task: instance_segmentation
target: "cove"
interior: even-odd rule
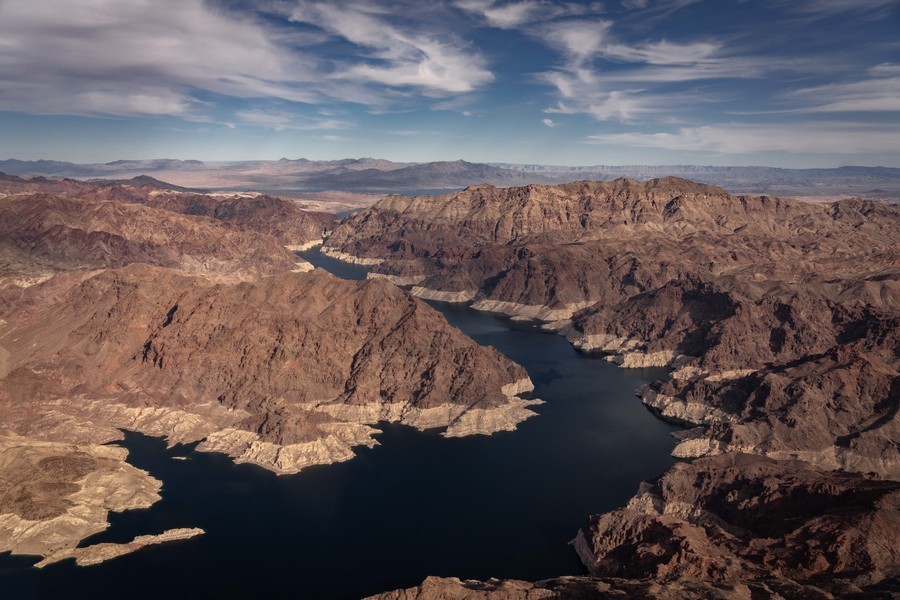
[[[130,540],[133,536],[178,527],[201,527],[208,533],[195,539],[152,547],[93,567],[78,567],[70,560],[37,571],[29,558],[0,556],[0,598],[353,598],[420,583],[428,574],[482,579],[491,577],[533,580],[586,572],[568,543],[589,515],[622,506],[636,491],[640,481],[660,475],[673,461],[669,454],[675,442],[668,433],[678,428],[653,416],[632,393],[639,385],[663,375],[662,369],[627,370],[577,352],[560,336],[544,333],[526,324],[452,304],[431,303],[454,325],[480,343],[494,346],[527,369],[544,404],[534,407],[539,415],[521,423],[516,431],[446,440],[436,431],[420,432],[404,426],[380,423],[379,447],[361,450],[350,462],[314,467],[292,476],[277,476],[253,465],[236,465],[223,455],[195,452],[188,445],[167,449],[163,440],[128,432],[122,445],[130,450],[129,462],[164,481],[161,501],[149,509],[111,515],[111,528],[83,543]],[[367,269],[335,261],[312,250],[302,254],[315,265],[344,278],[363,279]]]

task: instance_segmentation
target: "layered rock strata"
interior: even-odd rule
[[[15,197],[0,200],[0,283],[25,287],[60,272],[125,266],[135,262],[167,267],[222,280],[233,281],[297,269],[308,269],[309,265],[287,250],[272,237],[235,230],[207,217],[190,217],[163,210],[134,204],[86,200],[41,194]]]

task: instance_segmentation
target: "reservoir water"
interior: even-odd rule
[[[127,541],[140,534],[158,533],[173,527],[202,527],[207,534],[191,540],[152,547],[93,567],[78,567],[70,560],[40,570],[31,568],[34,558],[0,555],[0,599],[54,598],[352,598],[420,583],[427,575],[536,579],[586,572],[568,543],[589,515],[622,506],[634,494],[642,480],[660,475],[672,462],[673,426],[651,415],[632,393],[639,385],[662,375],[661,369],[627,370],[578,353],[560,336],[544,333],[526,325],[458,305],[434,303],[450,322],[480,343],[492,345],[526,368],[536,386],[534,395],[546,401],[516,431],[446,440],[436,431],[420,432],[404,426],[380,423],[379,445],[345,463],[314,467],[292,476],[277,476],[253,465],[236,465],[223,455],[195,452],[185,445],[167,449],[162,440],[128,432],[122,444],[130,450],[129,462],[163,480],[162,500],[149,509],[111,515],[111,527],[82,544]],[[365,269],[335,261],[312,250],[303,255],[313,263],[345,278],[365,278]]]

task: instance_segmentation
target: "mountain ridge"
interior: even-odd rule
[[[660,165],[601,165],[585,166],[527,165],[508,163],[475,163],[462,160],[425,162],[399,162],[367,157],[355,159],[323,160],[296,159],[231,161],[205,161],[168,159],[122,160],[105,163],[80,164],[60,161],[23,161],[15,159],[0,160],[0,171],[13,175],[88,178],[124,178],[149,175],[186,187],[218,189],[256,188],[265,189],[325,189],[363,191],[404,192],[426,189],[459,189],[483,182],[509,186],[537,183],[556,184],[582,179],[605,180],[626,177],[644,180],[667,175],[678,176],[724,187],[735,193],[763,193],[817,197],[860,195],[876,198],[900,198],[900,168],[888,167],[843,166],[836,168],[796,169],[760,166]]]

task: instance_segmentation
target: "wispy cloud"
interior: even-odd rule
[[[424,23],[424,29],[401,28],[383,16],[385,10],[379,5],[356,4],[344,6],[328,3],[302,1],[292,12],[291,20],[310,24],[345,39],[363,50],[358,61],[349,60],[333,75],[337,78],[375,82],[392,86],[411,86],[437,95],[468,92],[491,81],[495,76],[486,68],[486,62],[475,50],[452,34],[442,34],[433,28],[434,23]]]
[[[456,0],[455,5],[466,12],[482,17],[487,25],[502,29],[513,29],[537,22],[543,22],[564,17],[591,15],[605,12],[605,5],[601,2],[556,2],[548,0],[521,0],[510,2],[499,2],[495,0]]]
[[[612,22],[608,20],[596,19],[592,20],[569,20],[549,24],[542,28],[538,33],[544,43],[561,51],[575,65],[581,64],[586,60],[600,53],[605,46]]]
[[[546,118],[542,120],[542,123],[546,126],[551,128],[555,127],[556,124],[552,119]]]
[[[820,113],[845,112],[900,111],[900,65],[886,63],[870,68],[867,72],[867,77],[853,81],[833,83],[812,87],[801,88],[786,94],[791,101],[801,102],[804,106],[792,112],[816,112]]]
[[[199,121],[222,120],[214,105],[222,99],[275,100],[319,106],[337,100],[386,109],[436,97],[444,98],[474,90],[494,79],[478,51],[429,16],[401,27],[383,5],[359,3],[342,5],[320,2],[285,3],[265,0],[251,7],[266,11],[270,19],[250,9],[226,8],[204,0],[125,1],[121,0],[4,0],[0,2],[0,110],[37,113],[116,116],[165,115]],[[350,51],[335,55],[321,49],[338,37]],[[298,27],[289,22],[288,16],[313,27]]]
[[[877,12],[882,12],[886,9],[894,10],[898,9],[897,0],[792,0],[784,4],[786,8],[795,13],[804,14],[823,18],[850,12],[858,14]]]
[[[194,94],[195,90],[242,98],[269,97],[298,102],[314,102],[322,96],[305,84],[317,78],[314,66],[276,47],[263,27],[252,20],[236,20],[210,8],[203,0],[158,0],[154,2],[122,2],[115,0],[47,0],[37,3],[26,0],[10,0],[0,3],[0,39],[4,40],[0,65],[0,109],[50,113],[130,115],[134,114],[196,116],[202,112],[203,104]]]
[[[700,151],[727,154],[743,154],[778,151],[798,153],[848,154],[900,152],[900,127],[861,127],[855,123],[844,124],[825,122],[782,125],[734,124],[686,127],[670,132],[645,133],[641,132],[599,134],[588,137],[588,141],[592,143],[639,147],[679,151]]]
[[[504,4],[499,4],[491,0],[459,0],[455,5],[466,11],[483,17],[490,26],[505,29],[516,28],[531,21],[541,8],[541,3],[536,0],[526,0]]]
[[[244,124],[269,128],[277,130],[283,130],[287,129],[308,131],[313,130],[330,130],[347,129],[353,127],[353,123],[334,119],[313,119],[284,110],[272,110],[250,109],[235,112],[234,116]]]
[[[664,112],[670,114],[678,109],[678,103],[684,101],[688,106],[693,100],[687,93],[661,93],[659,88],[666,84],[726,78],[745,78],[759,76],[763,71],[763,61],[725,55],[723,42],[709,39],[678,44],[664,39],[625,43],[616,36],[614,23],[609,20],[565,20],[544,25],[536,34],[542,42],[559,51],[565,60],[562,66],[539,75],[539,79],[555,87],[560,99],[555,106],[546,108],[545,112],[563,114],[586,114],[600,121],[612,120],[629,121]]]

